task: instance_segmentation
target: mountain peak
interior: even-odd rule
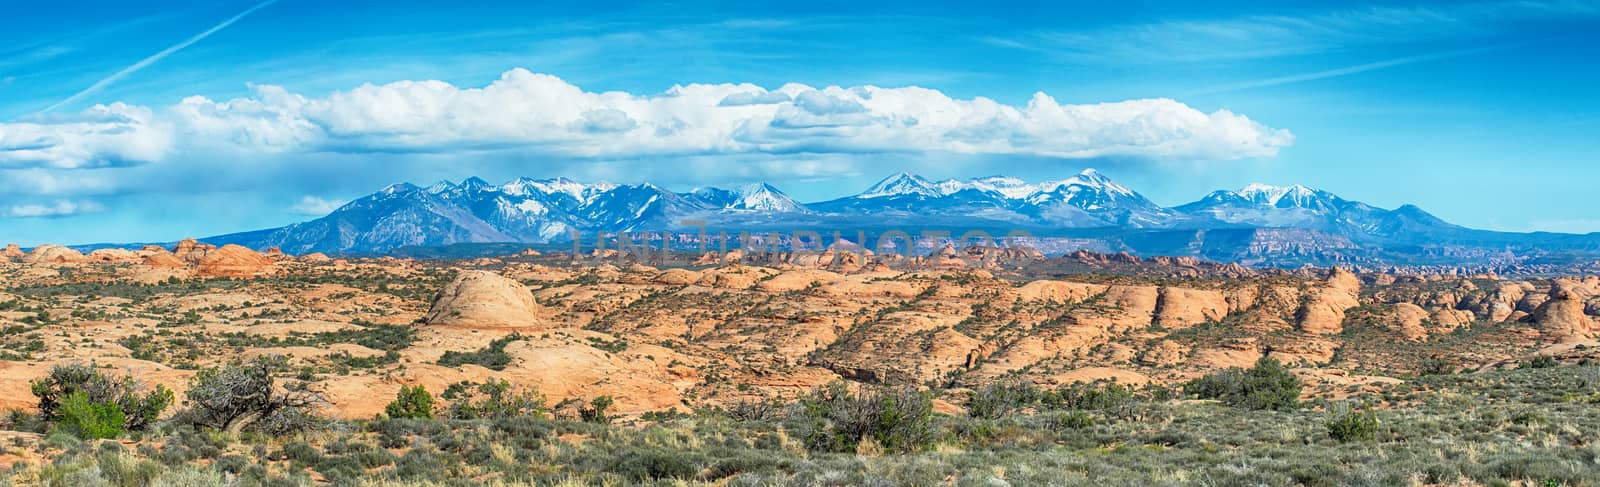
[[[420,188],[410,183],[405,183],[403,182],[389,185],[379,192],[383,194],[390,195],[394,194],[411,192],[419,190]]]
[[[458,186],[454,183],[448,180],[441,180],[426,188],[426,191],[431,194],[441,194],[456,189]]]
[[[1260,183],[1250,183],[1235,193],[1242,197],[1242,198],[1258,205],[1282,207],[1286,206],[1305,207],[1310,202],[1322,196],[1333,196],[1329,193],[1298,184],[1287,186],[1277,186]]]
[[[918,195],[928,197],[938,197],[944,194],[926,178],[903,171],[885,178],[857,196],[861,198],[872,198],[888,196],[911,195]]]
[[[781,191],[766,182],[759,182],[740,186],[736,191],[737,199],[726,208],[732,209],[785,212],[802,212],[806,210],[803,206]]]

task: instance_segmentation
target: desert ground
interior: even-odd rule
[[[0,410],[11,411],[0,437],[0,484],[31,485],[632,485],[1064,485],[1143,482],[1161,485],[1596,485],[1600,471],[1600,276],[1427,274],[1329,269],[1265,270],[1182,259],[1079,252],[1054,258],[1019,249],[952,248],[909,258],[841,248],[815,254],[632,256],[611,251],[578,254],[533,252],[475,260],[340,259],[183,242],[174,248],[80,252],[59,246],[9,247],[0,259]],[[112,434],[93,434],[41,409],[40,385],[61,367],[84,366],[142,390],[169,389],[174,399],[144,426],[122,421]],[[270,362],[270,393],[306,397],[307,426],[273,430],[259,414],[211,424],[193,418],[205,401],[191,389],[231,366]],[[393,406],[418,386],[429,396],[426,415],[399,417]],[[1256,390],[1251,377],[1283,386]]]

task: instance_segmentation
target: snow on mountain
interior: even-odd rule
[[[734,202],[724,207],[729,209],[753,211],[774,212],[806,212],[806,208],[801,204],[771,185],[764,183],[754,183],[742,186],[733,192],[738,196]]]
[[[1301,185],[1283,186],[1252,184],[1235,191],[1214,191],[1198,201],[1167,209],[1090,168],[1063,179],[1034,182],[1000,175],[962,180],[935,181],[904,172],[888,176],[858,195],[803,205],[768,183],[752,183],[730,189],[702,188],[679,194],[649,183],[621,185],[604,182],[585,183],[565,178],[541,179],[518,178],[497,186],[475,177],[458,182],[442,181],[424,189],[402,182],[345,205],[324,218],[294,225],[231,236],[241,242],[305,251],[380,252],[400,246],[499,241],[546,243],[569,238],[572,232],[610,232],[666,229],[689,217],[730,226],[795,222],[784,217],[803,215],[806,222],[857,222],[888,218],[901,223],[939,225],[976,220],[1048,229],[1128,229],[1292,228],[1332,233],[1356,239],[1420,239],[1431,231],[1463,231],[1413,207],[1385,210]]]
[[[923,177],[901,172],[883,179],[865,191],[854,197],[864,199],[897,196],[920,196],[934,198],[950,194]]]

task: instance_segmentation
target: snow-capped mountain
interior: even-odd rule
[[[1003,176],[935,181],[905,172],[889,176],[856,195],[803,205],[770,184],[754,183],[729,189],[701,188],[679,194],[653,184],[586,183],[564,178],[544,179],[519,178],[498,185],[476,178],[422,187],[401,183],[356,200],[319,219],[278,228],[203,239],[209,243],[237,243],[256,248],[277,247],[291,253],[371,254],[402,247],[487,242],[557,243],[597,232],[684,230],[685,220],[695,219],[721,231],[851,231],[862,228],[892,228],[915,233],[925,229],[1012,228],[1065,241],[1066,248],[1094,242],[1100,248],[1169,255],[1197,255],[1217,259],[1279,264],[1435,260],[1467,255],[1497,259],[1548,252],[1600,252],[1600,237],[1493,232],[1460,228],[1409,204],[1390,211],[1302,185],[1282,186],[1252,184],[1238,190],[1215,191],[1194,202],[1167,209],[1092,169],[1062,179],[1034,182]]]
[[[1161,225],[1170,217],[1165,210],[1138,193],[1111,180],[1093,169],[1087,169],[1067,179],[1032,183],[1013,177],[993,176],[962,181],[953,179],[935,182],[915,175],[900,173],[886,178],[860,194],[811,205],[813,209],[826,213],[905,214],[978,216],[1007,221],[1025,221],[1076,228],[1123,225],[1142,228]]]
[[[810,211],[807,207],[771,185],[766,183],[753,183],[744,185],[732,190],[711,187],[698,189],[680,195],[707,207],[735,211],[788,213],[806,213]]]
[[[1236,191],[1223,190],[1212,192],[1200,200],[1173,208],[1173,211],[1195,218],[1200,222],[1213,221],[1225,224],[1255,227],[1312,229],[1359,239],[1394,236],[1424,227],[1437,230],[1460,229],[1409,205],[1396,210],[1387,210],[1363,203],[1344,199],[1330,192],[1300,185],[1277,186],[1255,183]]]

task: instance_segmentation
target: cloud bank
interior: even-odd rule
[[[145,164],[188,155],[240,154],[275,157],[304,153],[451,153],[516,148],[562,156],[617,159],[680,155],[910,153],[936,152],[1064,158],[1125,157],[1159,159],[1216,160],[1275,156],[1294,136],[1224,109],[1206,113],[1170,99],[1146,99],[1086,105],[1062,104],[1041,92],[1019,107],[984,98],[956,99],[932,89],[787,85],[771,90],[749,84],[691,84],[653,95],[586,91],[555,76],[515,68],[483,88],[463,88],[439,81],[403,81],[380,85],[368,84],[316,98],[268,85],[252,85],[252,96],[221,101],[195,96],[163,109],[122,104],[98,105],[75,115],[53,115],[0,124],[0,168],[103,168]]]
[[[35,204],[15,205],[6,208],[3,214],[11,218],[44,218],[63,217],[86,213],[105,211],[106,207],[94,201],[58,200],[49,204]]]

